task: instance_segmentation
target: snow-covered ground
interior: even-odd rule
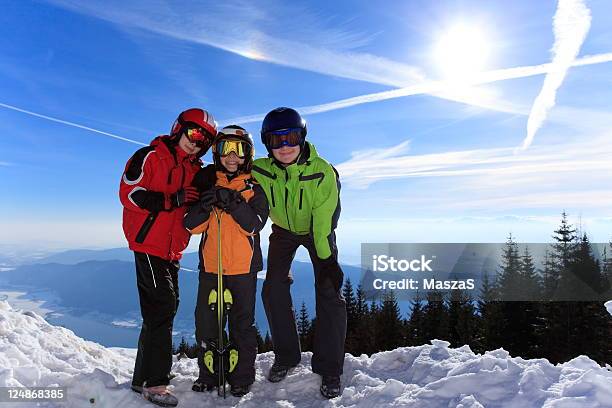
[[[264,376],[274,360],[272,353],[260,354],[256,361],[257,377],[251,393],[240,399],[229,396],[225,401],[214,394],[196,394],[189,389],[197,374],[197,361],[186,359],[174,362],[173,371],[177,376],[172,381],[181,407],[228,406],[253,407],[455,407],[467,408],[488,407],[612,407],[612,373],[584,356],[556,366],[543,359],[529,360],[511,357],[502,349],[476,355],[466,346],[455,349],[449,348],[447,342],[434,340],[428,345],[401,348],[367,357],[347,355],[342,380],[344,387],[342,396],[326,402],[318,393],[319,377],[309,370],[311,353],[303,353],[302,364],[283,382],[275,384],[266,381]],[[34,312],[23,312],[14,309],[5,301],[0,301],[0,386],[68,386],[68,403],[47,406],[132,408],[153,406],[128,389],[135,353],[133,349],[109,348],[77,337],[72,331],[51,325]],[[22,407],[36,405],[16,404]]]

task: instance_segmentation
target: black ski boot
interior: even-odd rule
[[[250,392],[251,384],[246,384],[248,385],[231,385],[230,392],[234,397],[242,397]]]
[[[341,392],[340,380],[340,376],[322,376],[322,384],[320,388],[320,391],[323,396],[328,399],[334,398],[339,396]]]
[[[216,385],[211,384],[207,383],[201,379],[197,379],[193,384],[192,387],[192,391],[197,392],[212,392],[216,387]]]
[[[275,383],[282,381],[288,374],[290,370],[296,366],[289,366],[278,364],[275,362],[272,366],[269,371],[268,378],[269,381]]]

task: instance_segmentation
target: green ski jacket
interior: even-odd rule
[[[307,141],[297,162],[286,167],[281,166],[274,158],[261,158],[254,161],[252,172],[253,176],[265,191],[270,209],[270,217],[275,225],[299,235],[312,234],[318,258],[328,259],[335,250],[335,245],[332,239],[340,213],[340,184],[338,174],[332,165],[318,155],[314,146]]]

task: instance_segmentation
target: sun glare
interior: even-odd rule
[[[440,37],[433,50],[433,57],[436,68],[445,79],[454,80],[466,80],[481,71],[485,70],[490,51],[490,42],[485,33],[477,27],[464,24],[457,24],[442,32]]]

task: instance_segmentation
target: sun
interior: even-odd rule
[[[486,69],[491,49],[490,45],[491,43],[485,32],[475,25],[469,25],[464,23],[460,23],[449,27],[448,29],[442,32],[433,50],[433,59],[436,68],[445,79],[452,80],[468,80],[478,73]]]

